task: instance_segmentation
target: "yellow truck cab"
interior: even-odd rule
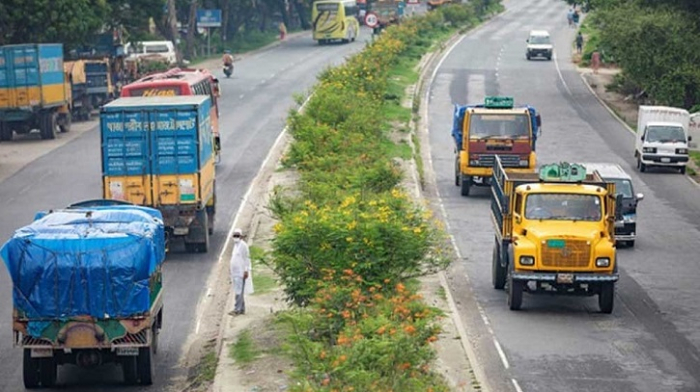
[[[582,165],[565,163],[544,165],[538,173],[516,173],[506,172],[498,156],[495,160],[492,184],[492,216],[495,227],[495,239],[492,262],[492,281],[495,289],[507,289],[510,310],[520,310],[524,292],[587,296],[598,295],[600,311],[605,314],[613,311],[615,282],[619,279],[616,261],[615,226],[620,211],[621,197],[616,197],[614,182],[606,182],[596,170],[589,175]]]
[[[489,186],[493,170],[495,156],[500,157],[503,165],[510,172],[534,173],[536,168],[536,142],[540,133],[541,117],[534,108],[527,105],[515,106],[513,98],[488,96],[483,104],[456,105],[454,109],[452,135],[455,142],[455,185],[461,188],[461,196],[469,196],[471,187],[476,186]]]

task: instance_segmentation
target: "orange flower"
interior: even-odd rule
[[[323,351],[319,354],[319,358],[321,359],[325,359],[327,354],[325,353],[327,352]]]
[[[399,366],[400,369],[403,370],[409,369],[411,366],[411,364],[407,362],[405,363],[403,363],[400,365]]]
[[[434,342],[434,341],[438,340],[436,336],[433,335],[426,339],[427,342],[430,343]]]
[[[338,358],[341,363],[347,360],[347,356],[346,355],[342,355]]]
[[[387,327],[383,326],[379,328],[376,332],[381,335],[382,334],[385,332],[386,328]]]
[[[330,381],[330,379],[328,378],[324,378],[321,383],[321,385],[325,386],[329,385]]]
[[[347,319],[351,317],[351,313],[347,310],[343,310],[341,313],[343,318]]]
[[[404,327],[404,331],[410,335],[415,333],[416,332],[416,328],[412,325],[408,325]]]

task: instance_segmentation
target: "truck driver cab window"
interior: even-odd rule
[[[679,127],[671,126],[655,126],[647,128],[646,137],[646,141],[652,143],[686,143],[685,133],[683,129]]]
[[[503,137],[506,138],[529,138],[528,119],[526,115],[502,115],[476,114],[472,116],[470,123],[470,138],[482,139]]]
[[[563,220],[596,222],[602,220],[602,208],[600,198],[593,195],[569,194],[530,194],[526,200],[526,218],[537,220]]]

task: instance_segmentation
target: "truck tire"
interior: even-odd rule
[[[626,246],[631,248],[635,246],[635,240],[629,240],[631,241],[626,241]]]
[[[472,180],[470,176],[466,176],[462,174],[460,174],[460,186],[461,192],[460,192],[462,196],[469,196],[472,183]]]
[[[11,141],[13,138],[13,131],[9,124],[4,122],[0,122],[0,140],[3,141]]]
[[[507,274],[506,268],[502,266],[500,252],[498,243],[496,242],[493,247],[492,264],[492,281],[494,289],[499,290],[503,290],[505,286]]]
[[[56,135],[57,119],[57,114],[54,112],[43,112],[40,116],[40,134],[42,139],[46,140],[55,139]]]
[[[24,349],[23,368],[23,379],[24,385],[26,389],[31,389],[38,388],[40,384],[40,368],[38,359],[31,358],[31,349]]]
[[[642,164],[641,158],[638,154],[637,159],[637,169],[641,172],[646,172],[647,168],[647,165],[643,163]]]
[[[154,365],[152,347],[143,347],[139,349],[139,354],[136,361],[137,363],[137,371],[139,380],[141,385],[152,385],[155,373],[155,367]]]
[[[42,358],[40,361],[40,380],[43,388],[50,388],[55,386],[57,378],[57,363],[54,357],[49,358]]]
[[[460,170],[460,162],[458,157],[456,157],[455,160],[454,177],[455,175],[455,186],[460,186],[460,179],[461,175]]]
[[[508,290],[507,303],[511,311],[516,311],[521,309],[524,285],[524,281],[514,280],[513,277],[513,268],[511,264],[509,271],[508,278]]]
[[[196,212],[196,216],[195,220],[197,223],[195,226],[191,225],[189,233],[187,237],[185,237],[185,248],[187,253],[207,253],[209,249],[210,236],[209,229],[209,219],[207,211],[207,207]]]
[[[615,285],[612,281],[608,283],[602,283],[600,288],[600,292],[598,298],[600,311],[603,313],[608,314],[612,313],[614,306],[614,293]]]
[[[123,375],[124,383],[128,385],[136,385],[138,381],[137,368],[137,357],[131,356],[122,357],[120,362],[121,362],[122,371]]]
[[[72,114],[69,112],[66,113],[61,115],[61,119],[59,127],[62,133],[66,133],[70,131],[72,123]]]
[[[686,166],[682,166],[679,170],[680,174],[684,174],[682,175],[686,174]]]

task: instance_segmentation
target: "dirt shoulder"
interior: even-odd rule
[[[633,132],[635,131],[639,105],[632,96],[626,96],[610,89],[610,87],[613,83],[616,75],[620,73],[622,69],[615,67],[604,67],[595,72],[591,68],[577,67],[577,69],[584,81],[598,99],[617,119],[623,123]],[[700,167],[696,160],[691,159],[688,166],[687,176],[695,182],[700,184]],[[578,63],[578,58],[574,56],[572,62]]]

